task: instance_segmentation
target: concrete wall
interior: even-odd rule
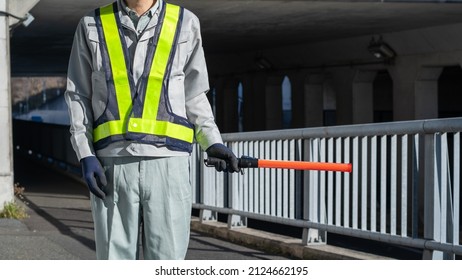
[[[9,29],[8,18],[0,15],[0,61],[5,62],[0,68],[0,151],[0,211],[3,210],[4,202],[10,202],[13,198],[13,174],[12,151],[11,101],[10,89],[9,50]],[[8,11],[7,0],[0,0],[0,11]]]
[[[209,71],[212,80],[218,76],[224,81],[238,77],[244,85],[246,115],[244,119],[246,131],[253,130],[276,129],[281,128],[279,106],[281,88],[279,83],[286,75],[290,77],[292,85],[292,127],[319,126],[325,124],[326,107],[323,102],[323,93],[327,86],[325,81],[329,81],[329,87],[335,91],[335,105],[336,125],[374,122],[374,115],[379,111],[388,111],[374,103],[374,96],[386,99],[387,104],[392,103],[392,120],[396,121],[433,118],[438,118],[440,109],[438,105],[439,88],[438,81],[445,67],[462,65],[462,24],[455,25],[441,26],[383,34],[376,34],[339,40],[306,44],[234,54],[214,54],[208,56]],[[394,49],[397,55],[395,59],[389,63],[381,63],[367,49],[372,38],[380,37]],[[271,68],[262,70],[256,66],[255,59],[261,57],[271,62]],[[444,99],[445,104],[452,104],[461,99],[460,95],[446,93]],[[388,82],[374,83],[378,73],[388,73]],[[238,123],[230,119],[231,115],[226,115],[219,121],[223,124],[228,122]],[[224,132],[234,131],[232,126],[226,125]],[[217,91],[218,95],[228,95],[233,93]],[[391,96],[383,97],[390,90]],[[456,77],[447,83],[453,83]]]
[[[12,113],[11,108],[10,69],[10,25],[15,23],[18,20],[13,17],[0,16],[0,101],[0,189],[0,211],[3,210],[4,204],[13,200],[13,160],[12,137]],[[17,15],[23,15],[31,9],[39,0],[26,0],[20,1],[4,0],[0,0],[0,11],[5,11]]]

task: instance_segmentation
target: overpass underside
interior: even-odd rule
[[[272,129],[309,127],[423,119],[461,116],[462,86],[461,54],[462,48],[462,1],[214,1],[177,1],[170,2],[183,5],[197,14],[200,19],[210,78],[210,91],[208,95],[213,106],[218,124],[223,132],[250,131]],[[71,1],[42,0],[30,11],[36,19],[28,28],[18,27],[12,31],[11,46],[12,75],[16,77],[39,76],[65,76],[73,33],[80,17],[94,8],[110,1],[79,1],[78,6]],[[29,94],[43,94],[43,88]]]

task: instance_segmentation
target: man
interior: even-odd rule
[[[218,171],[238,172],[237,159],[231,150],[224,146],[205,94],[209,88],[198,18],[187,10],[160,0],[118,0],[113,3],[97,9],[81,19],[76,31],[69,63],[67,90],[65,96],[71,119],[71,142],[83,169],[83,174],[91,194],[91,201],[95,230],[97,259],[138,259],[138,237],[142,236],[144,259],[184,259],[188,245],[191,204],[191,189],[189,179],[189,156],[194,138],[210,157],[221,159],[215,166]]]

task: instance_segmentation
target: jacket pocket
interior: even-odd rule
[[[99,40],[98,33],[95,27],[95,30],[89,30],[88,33],[88,37],[91,42],[94,42],[99,44]]]
[[[105,72],[101,71],[93,71],[92,74],[92,105],[94,120],[96,121],[104,112],[106,108],[108,100],[108,93],[105,75]]]
[[[177,69],[182,73],[185,66],[186,60],[187,62],[187,57],[190,51],[190,31],[181,31],[177,42],[177,48],[176,50],[174,62]],[[174,75],[180,74],[178,73],[171,73]]]
[[[190,37],[190,33],[192,32],[188,31],[181,31],[179,36],[178,43],[179,44],[185,43],[189,41]]]
[[[100,47],[100,42],[99,38],[98,33],[95,27],[94,28],[88,31],[88,35],[89,45],[93,58],[92,56],[93,65],[93,69],[97,70],[101,69],[102,65],[102,59]]]
[[[176,76],[171,78],[169,82],[168,95],[168,101],[170,104],[170,108],[172,109],[172,113],[176,115],[181,117],[186,118],[185,97],[184,81],[184,77],[182,76]]]

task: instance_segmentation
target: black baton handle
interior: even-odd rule
[[[238,158],[238,167],[241,168],[257,168],[258,166],[258,159],[247,156],[243,156],[240,158]],[[221,159],[213,157],[208,157],[210,158],[204,159],[205,166],[212,167],[217,163],[224,159]]]

